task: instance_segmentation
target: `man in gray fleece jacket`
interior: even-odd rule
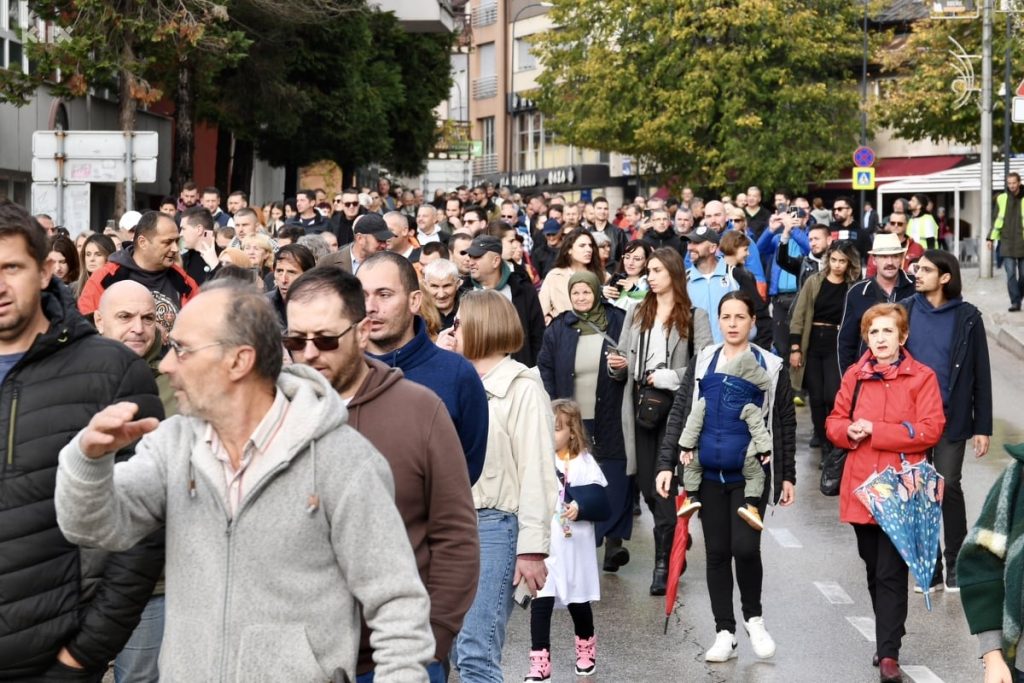
[[[162,681],[354,681],[360,630],[360,607],[371,630],[377,681],[427,681],[426,665],[434,656],[428,603],[403,524],[393,502],[393,480],[387,463],[365,439],[346,425],[346,408],[321,374],[305,366],[281,370],[280,332],[273,312],[263,296],[226,285],[206,291],[181,310],[169,340],[172,350],[160,365],[174,388],[182,414],[159,424],[153,419],[135,420],[136,406],[118,403],[102,411],[61,451],[56,500],[59,525],[69,541],[123,551],[163,524],[167,528],[166,629],[159,664]],[[112,452],[143,435],[134,458],[115,467]]]

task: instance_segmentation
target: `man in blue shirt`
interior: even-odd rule
[[[775,257],[778,248],[786,248],[791,258],[803,258],[810,250],[805,224],[808,219],[808,213],[802,209],[794,207],[791,211],[781,213],[777,212],[770,217],[768,227],[762,234],[758,242],[759,250],[770,265],[770,273],[768,287],[769,299],[772,305],[773,333],[773,343],[776,354],[783,355],[789,340],[789,328],[790,312],[799,291],[799,282],[797,277],[782,269]],[[782,235],[788,236],[785,245],[781,245]]]
[[[719,302],[724,295],[739,288],[737,282],[728,274],[726,261],[717,257],[719,237],[717,232],[706,226],[701,226],[694,229],[688,236],[687,250],[693,265],[687,270],[688,284],[688,291],[692,304],[705,310],[711,320],[712,337],[715,343],[721,343],[723,339],[717,320]]]

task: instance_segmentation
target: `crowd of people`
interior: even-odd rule
[[[945,479],[944,541],[928,591],[959,591],[993,681],[1021,680],[1019,550],[1008,552],[1021,527],[1018,462],[993,490],[977,529],[969,533],[960,476],[966,451],[985,456],[992,430],[991,373],[981,314],[962,298],[959,261],[948,252],[926,195],[898,201],[888,217],[855,216],[853,199],[838,196],[829,212],[822,201],[778,192],[767,209],[758,188],[706,202],[684,187],[679,198],[640,197],[614,211],[604,196],[581,202],[544,194],[525,196],[487,184],[424,196],[381,179],[376,188],[300,191],[294,199],[252,207],[246,194],[187,185],[149,212],[129,211],[101,231],[74,236],[6,201],[0,207],[0,397],[9,437],[0,488],[0,582],[0,678],[98,681],[113,660],[116,680],[446,680],[451,667],[468,683],[501,681],[506,626],[516,603],[531,610],[527,682],[551,679],[552,609],[567,606],[574,625],[575,674],[588,677],[598,669],[598,632],[591,603],[600,599],[601,576],[626,566],[641,501],[653,516],[654,559],[649,594],[666,595],[670,549],[678,526],[700,519],[715,635],[703,658],[725,662],[737,652],[734,583],[740,590],[743,626],[756,657],[771,658],[777,649],[762,613],[760,543],[767,506],[796,503],[796,407],[807,405],[821,461],[845,454],[838,518],[852,526],[873,606],[880,681],[903,681],[899,660],[908,603],[908,565],[853,491],[873,470],[928,459]],[[1014,194],[994,236],[1024,229]]]

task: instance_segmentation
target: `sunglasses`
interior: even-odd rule
[[[338,349],[341,339],[356,326],[358,322],[352,324],[340,334],[332,336],[328,335],[318,335],[311,337],[292,336],[286,335],[282,337],[282,344],[288,351],[295,352],[301,351],[306,348],[307,343],[312,342],[319,351],[333,351]]]
[[[906,226],[906,222],[902,222],[890,221],[890,225],[897,227],[901,227]]]

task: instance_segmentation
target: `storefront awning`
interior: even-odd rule
[[[875,166],[876,185],[928,175],[957,167],[967,159],[965,155],[940,155],[925,157],[892,157],[878,160]],[[821,187],[831,190],[852,190],[852,168],[851,166],[845,173],[846,177],[824,182]]]

